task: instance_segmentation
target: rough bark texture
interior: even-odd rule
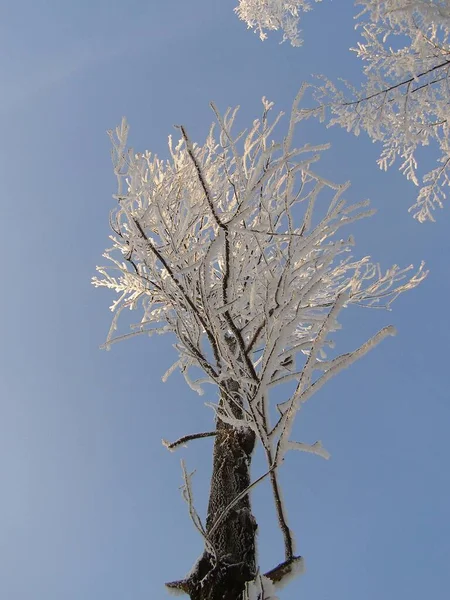
[[[237,600],[241,598],[246,582],[256,578],[256,565],[255,539],[257,524],[251,513],[249,494],[247,494],[228,511],[225,518],[215,527],[216,520],[223,512],[250,484],[250,467],[251,457],[255,444],[255,433],[250,430],[237,429],[217,419],[213,458],[213,466],[206,529],[206,533],[215,555],[210,552],[207,547],[192,572],[187,579],[167,584],[169,588],[177,589],[188,594],[192,600]],[[237,385],[232,383],[227,388],[237,397]],[[239,405],[234,410],[239,413]]]

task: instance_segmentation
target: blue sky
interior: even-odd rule
[[[1,199],[3,227],[0,370],[0,597],[9,600],[109,600],[166,598],[163,582],[183,577],[201,551],[201,540],[191,524],[178,489],[181,482],[180,457],[196,470],[195,493],[200,511],[206,506],[210,469],[211,440],[194,442],[190,448],[173,455],[163,448],[160,440],[211,428],[212,413],[175,373],[165,385],[160,377],[175,359],[171,338],[136,339],[105,352],[98,350],[109,328],[111,295],[93,288],[89,282],[108,242],[108,217],[115,186],[106,131],[128,116],[133,146],[165,154],[166,140],[175,123],[185,124],[193,140],[203,140],[213,116],[207,104],[213,99],[221,110],[240,103],[242,127],[259,114],[263,94],[287,110],[301,82],[315,72],[357,80],[361,64],[346,50],[355,42],[352,2],[323,2],[303,20],[305,47],[293,49],[274,35],[264,44],[233,15],[234,0],[153,1],[83,0],[18,0],[0,3],[0,37]],[[354,228],[358,255],[373,254],[383,265],[427,262],[432,273],[420,288],[400,298],[391,313],[350,309],[338,338],[343,350],[352,348],[385,324],[394,323],[400,332],[321,391],[300,415],[297,436],[310,443],[320,438],[333,455],[330,461],[296,453],[281,471],[291,524],[297,535],[297,550],[306,558],[307,574],[280,593],[281,600],[373,600],[447,598],[450,592],[449,455],[447,440],[450,420],[448,361],[450,324],[448,206],[434,225],[419,225],[406,212],[416,190],[395,170],[382,174],[374,163],[380,148],[340,130],[309,123],[303,130],[306,142],[332,141],[333,147],[319,164],[322,174],[337,181],[352,180],[350,199],[372,198],[378,215]],[[282,544],[267,491],[262,487],[254,493],[254,507],[261,525],[259,553],[263,570],[282,560]]]

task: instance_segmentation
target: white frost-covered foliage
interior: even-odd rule
[[[358,90],[347,84],[347,91],[343,91],[327,80],[318,97],[321,104],[331,96],[334,116],[329,124],[338,124],[358,135],[362,129],[374,140],[383,142],[383,150],[378,162],[382,169],[387,169],[400,156],[400,170],[420,189],[415,204],[409,209],[420,222],[434,220],[433,213],[436,207],[442,207],[450,181],[450,146],[448,117],[450,109],[449,73],[450,65],[450,0],[359,0],[355,3],[363,7],[358,25],[365,40],[353,49],[364,62],[364,82]],[[421,182],[417,173],[417,148],[431,145],[438,150],[437,166],[423,176]]]
[[[259,575],[256,579],[247,583],[243,598],[243,600],[278,600],[278,597],[276,596],[275,587],[271,580],[263,575]]]
[[[294,46],[298,46],[302,45],[302,41],[299,36],[300,31],[299,27],[300,13],[309,11],[312,7],[308,0],[239,0],[239,4],[235,9],[236,15],[242,20],[259,35],[261,40],[267,39],[267,31],[276,30],[281,30],[283,33],[283,41],[287,40]],[[315,0],[316,3],[322,0]]]
[[[114,290],[119,296],[111,307],[115,314],[106,345],[113,344],[118,315],[125,308],[140,310],[141,318],[130,335],[173,332],[177,338],[178,360],[165,377],[178,366],[191,387],[201,393],[203,382],[213,383],[222,390],[223,401],[213,407],[222,420],[234,426],[252,428],[263,445],[272,475],[289,448],[305,451],[327,458],[328,454],[319,441],[311,445],[289,439],[295,416],[302,405],[325,383],[394,332],[393,327],[384,328],[355,351],[326,358],[333,343],[329,336],[338,329],[338,313],[348,305],[387,307],[402,292],[416,286],[426,275],[422,267],[414,274],[395,265],[384,272],[368,258],[352,259],[353,238],[341,233],[341,229],[373,214],[366,201],[349,206],[343,196],[349,184],[334,184],[311,170],[325,146],[292,146],[294,129],[302,114],[297,108],[303,93],[301,89],[294,103],[286,135],[279,144],[273,141],[273,133],[282,113],[271,121],[268,116],[273,104],[263,99],[263,114],[247,131],[235,136],[231,131],[238,109],[228,110],[222,118],[213,105],[217,120],[203,146],[192,143],[183,127],[179,141],[169,140],[170,159],[163,160],[149,152],[139,153],[127,148],[128,127],[125,121],[111,135],[115,173],[118,180],[117,209],[112,216],[112,247],[105,254],[110,266],[99,267],[93,285]],[[296,389],[286,402],[278,404],[278,418],[272,423],[269,401],[274,385],[295,381]],[[229,393],[229,381],[238,381],[238,392],[243,408],[238,419],[233,411],[236,395]],[[202,369],[204,377],[196,380],[188,372],[193,366]]]

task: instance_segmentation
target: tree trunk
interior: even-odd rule
[[[208,540],[204,552],[187,579],[167,584],[169,588],[181,590],[189,595],[192,600],[240,600],[247,581],[254,579],[256,575],[256,563],[255,540],[257,525],[251,511],[249,494],[245,495],[229,510],[219,524],[215,526],[216,521],[223,512],[250,484],[250,469],[251,457],[255,444],[255,433],[250,429],[236,429],[217,418],[213,458],[213,468],[206,525],[206,533]],[[232,381],[227,387],[239,403],[237,384]],[[236,417],[241,410],[237,403],[234,409]],[[209,543],[214,551],[209,548]]]

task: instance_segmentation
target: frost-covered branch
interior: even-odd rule
[[[283,32],[283,42],[288,40],[293,46],[298,46],[302,45],[302,41],[299,36],[300,32],[299,25],[300,17],[301,13],[311,10],[312,6],[310,0],[239,0],[239,5],[234,9],[239,18],[245,22],[249,28],[254,29],[262,41],[267,38],[267,31],[280,30]],[[322,0],[315,0],[316,3]]]
[[[399,170],[420,189],[410,211],[419,222],[434,221],[435,208],[442,208],[450,182],[450,133],[448,116],[450,96],[450,0],[356,0],[355,5],[360,7],[357,26],[363,39],[352,49],[363,62],[364,81],[358,88],[341,79],[343,85],[324,77],[322,85],[317,86],[316,98],[321,108],[317,111],[323,118],[327,107],[332,111],[329,125],[338,124],[357,135],[364,130],[373,141],[381,142],[383,149],[377,164],[385,171],[399,159]],[[300,15],[312,8],[311,2],[304,0],[241,0],[234,12],[264,40],[269,30],[282,30],[283,41],[288,40],[296,47],[302,44],[298,29]],[[420,172],[419,148],[429,146],[436,150],[436,166],[428,172]]]
[[[321,457],[327,460],[330,458],[330,454],[323,446],[321,441],[318,441],[311,445],[299,442],[288,442],[288,449],[292,449],[307,452]]]
[[[363,130],[375,141],[382,142],[383,148],[378,163],[384,171],[400,159],[400,171],[419,188],[417,200],[410,210],[420,222],[434,220],[433,211],[442,207],[450,181],[450,132],[448,119],[450,95],[449,79],[450,65],[450,0],[356,0],[362,8],[358,25],[363,39],[353,50],[364,62],[364,81],[359,89],[347,83],[345,89],[326,79],[317,96],[320,103],[329,105],[333,114],[329,125],[338,124],[357,135]],[[419,179],[417,150],[424,146],[430,146],[437,150],[437,166]]]
[[[212,553],[214,549],[210,543],[204,526],[198,513],[195,508],[192,491],[192,479],[193,473],[188,473],[184,461],[181,462],[184,483],[182,487],[182,495],[188,506],[190,517],[196,528],[204,539],[206,545]]]

